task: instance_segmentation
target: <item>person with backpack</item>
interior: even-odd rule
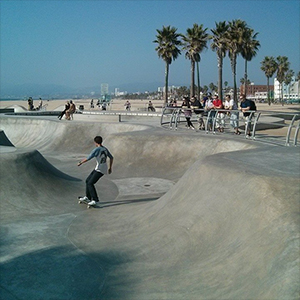
[[[245,119],[245,128],[246,136],[247,138],[251,136],[251,120],[254,115],[254,113],[256,110],[256,106],[254,102],[254,101],[247,99],[245,94],[241,94],[240,97],[240,107]]]

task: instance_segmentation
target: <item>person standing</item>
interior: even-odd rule
[[[183,110],[183,112],[187,122],[187,127],[193,130],[195,130],[195,129],[191,121],[192,111],[190,104],[190,102],[189,97],[184,97],[183,102],[181,107]]]
[[[203,107],[201,103],[197,98],[198,97],[193,96],[191,99],[191,106],[195,114],[198,115],[199,119],[198,120],[199,130],[204,130],[205,128],[205,124],[203,119],[204,111]]]
[[[236,135],[240,135],[240,132],[238,128],[239,126],[239,116],[238,107],[236,103],[234,101],[228,93],[225,97],[225,109],[230,111],[228,113],[230,116],[230,125],[234,128],[234,132]]]
[[[85,158],[78,163],[78,167],[85,163],[94,158],[96,159],[97,163],[95,168],[86,179],[85,184],[86,182],[86,196],[78,198],[81,201],[89,201],[87,205],[95,205],[99,200],[95,185],[98,181],[103,175],[112,173],[113,157],[108,149],[101,144],[103,140],[101,136],[96,136],[94,139],[95,147],[92,151],[87,158]],[[109,158],[109,166],[107,166],[107,158]]]
[[[207,115],[208,119],[207,120],[207,124],[208,128],[206,128],[206,130],[210,130],[211,132],[212,128],[213,120],[215,116],[215,114],[213,102],[211,94],[209,93],[205,102],[205,111],[204,115]]]

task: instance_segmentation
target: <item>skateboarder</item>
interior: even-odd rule
[[[85,201],[89,201],[88,205],[94,205],[99,201],[97,193],[94,184],[105,174],[112,174],[113,157],[107,148],[102,145],[102,136],[95,136],[94,141],[96,147],[90,154],[87,158],[85,158],[78,163],[78,166],[80,166],[84,163],[92,159],[92,158],[96,158],[97,162],[95,169],[89,175],[86,180],[86,195],[79,200]],[[107,156],[109,159],[109,167],[107,167]]]

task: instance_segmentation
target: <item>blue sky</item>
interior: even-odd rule
[[[273,1],[212,1],[107,1],[7,1],[0,2],[1,14],[1,62],[0,68],[1,74],[0,83],[3,88],[14,85],[25,84],[56,84],[71,87],[81,87],[98,86],[102,83],[107,83],[112,86],[138,82],[145,83],[158,82],[164,85],[164,62],[158,58],[153,40],[155,40],[156,30],[168,25],[178,28],[178,33],[183,33],[195,23],[202,24],[210,30],[215,27],[215,22],[242,19],[257,32],[261,47],[257,55],[249,64],[248,77],[256,84],[266,84],[266,79],[260,68],[260,63],[265,56],[287,56],[295,73],[300,70],[299,55],[300,42],[299,21],[300,2],[295,0]],[[201,54],[201,85],[212,83],[217,84],[218,77],[216,54],[209,48]],[[190,64],[183,54],[170,65],[169,84],[189,86],[190,81]],[[224,62],[224,80],[232,84],[232,77],[228,56]],[[238,82],[243,77],[244,61],[238,58],[237,75]]]

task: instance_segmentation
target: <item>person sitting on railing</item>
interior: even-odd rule
[[[149,100],[148,105],[148,111],[150,111],[154,112],[155,110],[155,109],[151,100]]]
[[[239,135],[240,135],[240,132],[238,128],[239,126],[239,112],[235,110],[238,110],[238,106],[237,105],[228,93],[225,97],[225,109],[229,111],[228,113],[230,116],[230,124],[234,129],[234,134]],[[230,111],[233,110],[235,111]]]
[[[65,104],[65,107],[63,111],[59,114],[58,118],[60,121],[65,114],[66,112],[70,107],[70,104],[68,100]]]
[[[129,101],[127,100],[125,104],[124,104],[126,111],[130,111],[131,109],[131,105]]]
[[[197,98],[198,97],[193,96],[191,99],[191,106],[195,114],[197,114],[199,117],[198,122],[199,126],[199,130],[204,130],[205,128],[205,124],[203,119],[204,111],[203,107],[201,103]]]
[[[73,119],[73,114],[75,113],[76,109],[76,107],[72,100],[70,100],[70,107],[65,113],[66,115],[66,119],[69,120]]]
[[[173,99],[171,102],[171,106],[173,107],[177,107],[177,103],[176,99]]]
[[[182,105],[181,107],[185,116],[187,123],[187,127],[193,129],[191,130],[195,130],[195,129],[191,121],[192,111],[190,104],[190,102],[189,97],[185,97],[184,96]]]
[[[41,98],[39,98],[40,102],[39,101],[39,105],[37,109],[37,110],[41,110],[43,106],[43,102]]]
[[[224,120],[225,116],[223,111],[218,111],[217,116],[216,116],[216,111],[214,115],[217,119],[216,120],[216,127],[219,132],[224,132],[224,128],[225,124]],[[214,96],[213,105],[214,109],[218,110],[222,110],[224,108],[223,105],[222,100],[218,98],[218,94],[215,94]]]
[[[252,105],[251,100],[246,99],[246,95],[245,94],[241,94],[240,97],[240,104],[241,110],[243,113],[245,120],[245,125],[246,137],[250,137],[251,135],[251,120],[253,116],[253,110],[256,110],[256,108],[252,108],[251,110]]]

